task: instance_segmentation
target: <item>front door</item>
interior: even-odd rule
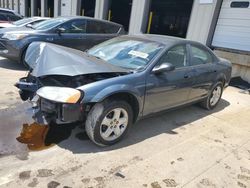
[[[158,66],[163,63],[170,63],[175,66],[175,70],[159,74],[150,73],[147,78],[146,83],[146,91],[144,109],[144,115],[156,112],[176,106],[186,103],[188,100],[192,85],[195,79],[194,77],[194,73],[192,68],[188,66],[188,57],[186,45],[179,45],[174,47],[165,53],[160,59],[156,66]]]
[[[61,29],[61,33],[60,34],[56,33],[55,32],[54,37],[51,37],[52,42],[61,45],[81,50],[85,50],[86,41],[86,20],[81,19],[77,20],[74,20],[67,22],[57,27]]]

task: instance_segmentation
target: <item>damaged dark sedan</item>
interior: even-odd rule
[[[48,43],[32,43],[27,51],[25,59],[30,68],[28,76],[21,79],[16,85],[20,90],[20,95],[23,100],[35,100],[40,113],[48,122],[52,121],[58,124],[76,122],[82,122],[90,139],[98,145],[111,145],[122,139],[132,124],[143,117],[157,112],[193,103],[199,103],[208,110],[213,109],[219,102],[224,88],[228,85],[231,75],[231,63],[218,57],[207,47],[199,43],[177,38],[155,35],[135,35],[133,36],[121,36],[102,43],[84,52]]]

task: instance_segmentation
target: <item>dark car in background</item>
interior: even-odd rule
[[[98,145],[111,145],[120,140],[138,119],[157,112],[193,103],[199,103],[208,110],[215,108],[220,100],[223,90],[229,83],[232,69],[231,62],[218,57],[207,47],[199,43],[178,38],[155,35],[144,35],[128,36],[124,35],[110,40],[95,46],[86,52],[82,52],[53,44],[45,43],[32,43],[27,50],[26,61],[30,68],[29,76],[21,79],[16,85],[20,90],[20,95],[23,100],[32,99],[35,95],[39,96],[37,103],[39,111],[47,121],[61,123],[82,122],[90,139]]]
[[[23,16],[17,13],[13,10],[8,9],[0,8],[0,23],[6,23],[15,21],[19,20],[23,18]]]
[[[83,51],[95,45],[124,33],[124,30],[122,25],[107,21],[86,17],[77,16],[79,17],[60,17],[47,20],[37,24],[32,27],[27,28],[27,27],[16,31],[6,32],[0,35],[0,56],[1,56],[20,62],[24,63],[24,55],[27,48],[32,42],[37,41],[43,41],[57,44],[77,49]]]
[[[9,23],[0,23],[0,29],[1,29],[0,31],[1,33],[9,31],[15,31],[16,28],[17,30],[17,27],[21,27],[28,26],[28,27],[43,21],[51,18],[45,17],[30,17],[28,18],[24,18],[17,21],[16,21]]]

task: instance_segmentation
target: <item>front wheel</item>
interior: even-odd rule
[[[85,126],[86,131],[90,139],[96,144],[101,146],[105,146],[114,144],[121,140],[125,135],[132,124],[133,114],[131,106],[127,102],[123,101],[117,101],[115,100],[111,101],[107,100],[103,102],[95,104],[92,108],[88,115]]]
[[[216,107],[220,100],[223,92],[223,86],[222,82],[217,82],[212,88],[210,92],[209,93],[208,97],[203,101],[201,102],[201,106],[209,110],[211,110]]]

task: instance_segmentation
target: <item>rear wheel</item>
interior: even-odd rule
[[[203,101],[201,102],[201,106],[209,110],[210,110],[216,107],[220,100],[223,92],[223,86],[222,82],[217,82],[212,88],[210,92],[209,93],[208,97]]]
[[[86,121],[85,128],[88,135],[91,140],[98,145],[102,146],[111,145],[116,143],[122,139],[126,134],[129,128],[132,124],[133,114],[131,106],[127,102],[123,101],[106,101],[95,104],[89,113]]]

